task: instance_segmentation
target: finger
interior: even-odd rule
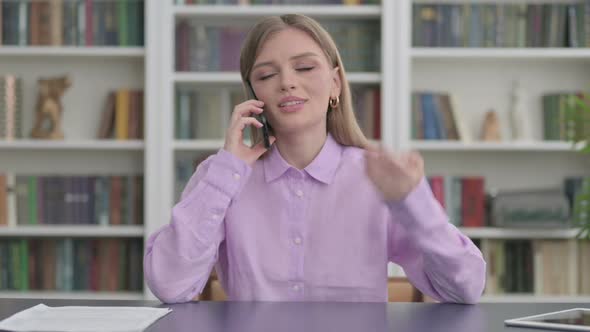
[[[262,123],[261,123],[256,119],[252,117],[242,117],[230,127],[230,138],[233,143],[243,142],[243,132],[247,125],[252,125],[258,128],[262,127]]]
[[[258,104],[252,103],[256,101],[253,101],[249,102],[245,102],[236,106],[233,113],[232,114],[231,119],[232,123],[237,121],[242,117],[249,116],[253,114],[259,114],[263,112],[263,111],[262,107]]]
[[[244,105],[241,107],[236,107],[231,117],[231,122],[233,123],[238,122],[240,118],[244,117],[248,117],[254,114],[261,114],[263,111],[263,109],[255,106],[253,105]]]
[[[261,128],[263,125],[260,121],[253,117],[243,117],[239,119],[238,123],[238,127],[240,131],[243,131],[248,125],[252,125],[256,127]]]
[[[392,153],[382,154],[380,161],[384,168],[385,168],[399,172],[406,172],[408,165],[408,159],[407,154],[403,153],[394,154]]]
[[[237,105],[251,104],[256,105],[258,107],[262,107],[264,106],[264,102],[260,100],[253,99],[249,99],[242,103]]]

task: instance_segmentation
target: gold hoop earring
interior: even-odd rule
[[[329,103],[329,104],[332,109],[336,108],[339,104],[339,97],[337,96],[334,98],[330,98]]]

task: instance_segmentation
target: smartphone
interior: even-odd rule
[[[260,114],[256,116],[258,119],[262,124],[263,125],[261,129],[262,131],[263,139],[265,148],[270,148],[270,144],[269,133],[268,123],[266,117],[262,114]],[[258,99],[255,93],[249,80],[248,79],[247,83],[249,90],[251,94],[254,99],[258,100]]]

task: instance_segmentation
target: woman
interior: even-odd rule
[[[148,239],[144,263],[146,280],[153,293],[164,302],[182,302],[191,300],[201,292],[214,266],[224,289],[231,300],[297,301],[387,301],[387,261],[402,265],[411,282],[424,293],[440,301],[475,304],[483,291],[485,280],[485,263],[478,249],[448,221],[444,211],[433,196],[424,175],[423,161],[417,153],[397,154],[369,146],[354,118],[349,87],[342,62],[333,40],[317,22],[299,14],[263,19],[250,32],[241,51],[240,67],[244,87],[250,84],[259,101],[252,99],[235,106],[223,149],[200,164],[172,211],[172,220]],[[243,131],[246,126],[262,127],[262,123],[253,116],[263,114],[269,122],[271,148],[267,150],[262,141],[251,148],[243,144]]]

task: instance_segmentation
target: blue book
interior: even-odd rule
[[[430,93],[423,93],[421,95],[422,109],[421,107],[422,113],[424,139],[438,139],[437,133],[438,131],[436,122],[435,107],[434,95]]]

